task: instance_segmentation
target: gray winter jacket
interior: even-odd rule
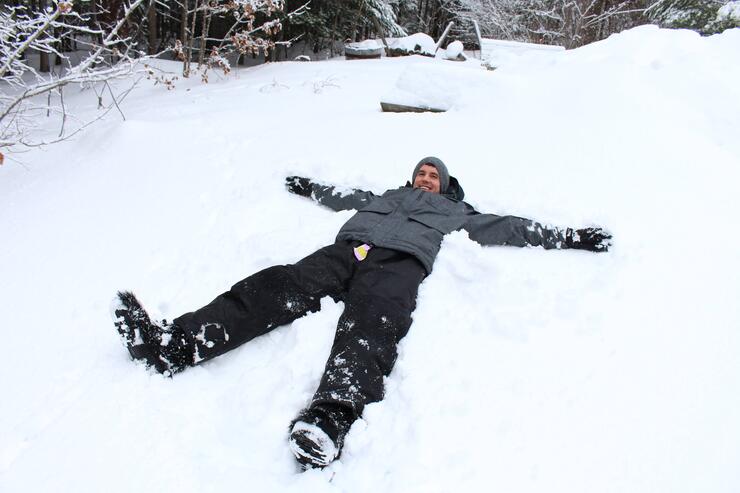
[[[359,211],[338,231],[337,240],[356,240],[376,246],[405,252],[415,256],[430,274],[444,235],[456,230],[465,229],[471,239],[483,245],[541,246],[547,249],[566,248],[566,230],[547,228],[534,221],[518,217],[479,213],[471,206],[461,200],[464,195],[453,176],[449,193],[442,195],[407,186],[387,191],[380,196],[361,190],[337,191],[336,187],[310,182],[310,196],[319,203],[337,211],[355,209]]]

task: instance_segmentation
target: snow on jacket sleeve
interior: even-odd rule
[[[318,203],[335,211],[350,210],[358,210],[364,207],[373,201],[377,197],[374,193],[357,189],[347,189],[331,185],[327,185],[315,182],[310,179],[301,177],[294,176],[286,178],[286,187],[290,192],[310,198]]]
[[[566,230],[546,227],[535,221],[515,216],[499,216],[492,214],[482,214],[472,210],[472,214],[463,227],[468,232],[471,239],[483,245],[506,245],[522,247],[527,246],[541,246],[546,249],[560,249],[569,248],[566,243]]]

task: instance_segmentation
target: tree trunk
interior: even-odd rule
[[[187,43],[187,32],[188,10],[188,0],[182,0],[182,5],[180,19],[180,40],[184,47]]]
[[[352,31],[350,39],[355,42],[360,41],[358,34],[357,27],[361,20],[365,2],[360,2],[356,17],[352,23]]]
[[[420,19],[420,27],[422,32],[428,33],[431,24],[430,19],[430,9],[429,0],[421,2],[422,6],[422,11]]]
[[[187,78],[190,74],[190,68],[192,56],[194,38],[194,34],[199,4],[198,0],[196,0],[195,7],[193,14],[191,26],[187,44],[186,54],[185,55],[186,59],[184,62],[183,72],[183,76]]]
[[[609,23],[609,18],[604,18],[595,26],[593,30],[593,34],[589,42],[593,42],[598,40],[603,39],[603,33],[607,30]],[[609,7],[607,0],[601,0],[597,14],[597,15],[601,16],[606,12]]]
[[[208,2],[206,1],[203,2],[204,8],[202,25],[201,40],[198,62],[199,67],[203,65],[205,57],[205,53],[207,41],[209,27],[210,25],[211,13]]]
[[[155,2],[152,0],[149,7],[147,14],[148,26],[148,53],[151,55],[155,54],[157,50],[157,15],[155,6]]]
[[[39,71],[43,73],[48,73],[51,71],[50,67],[50,63],[49,54],[41,51],[39,59]],[[39,12],[45,11],[46,7],[46,0],[39,0],[38,4]],[[40,36],[46,36],[46,33],[45,33]]]
[[[41,54],[40,52],[39,65],[39,71],[43,73],[47,73],[50,72],[50,62],[48,53],[42,52]]]
[[[338,22],[338,14],[335,14],[334,19],[331,37],[330,58],[333,58],[335,55],[335,42],[337,30]]]
[[[59,52],[64,52],[71,51],[67,49],[68,38],[62,37],[58,44],[59,46]],[[55,56],[55,63],[54,61],[55,66],[60,66],[62,63],[62,58],[58,52]],[[60,37],[55,30],[55,35],[58,39]]]
[[[280,60],[279,49],[284,45],[279,44],[277,45],[276,45],[274,49],[275,53],[275,61],[279,61]],[[277,37],[277,41],[280,42],[284,41],[284,30],[280,30]],[[284,52],[285,56],[286,61],[287,59],[287,47]]]

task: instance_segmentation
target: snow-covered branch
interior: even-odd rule
[[[0,120],[0,147],[35,146],[32,135],[39,122],[39,113],[48,117],[61,116],[61,129],[59,139],[67,138],[76,132],[67,133],[65,127],[68,115],[63,99],[62,88],[70,84],[79,83],[91,85],[130,75],[144,58],[135,49],[129,54],[132,43],[128,36],[120,36],[125,26],[130,25],[132,15],[150,0],[138,0],[126,5],[108,31],[91,21],[90,15],[75,12],[72,1],[54,0],[49,8],[34,10],[23,5],[0,10]],[[80,43],[89,47],[79,63],[75,63],[61,48],[65,42],[77,41],[77,37],[83,37]],[[57,62],[66,61],[65,66],[51,72],[48,60],[49,55],[56,56]],[[39,59],[38,69],[31,61]],[[113,94],[114,103],[118,96]]]
[[[33,46],[36,41],[53,23],[62,13],[62,9],[57,7],[51,16],[44,11],[39,18],[24,20],[17,22],[14,18],[20,9],[14,9],[0,13],[1,16],[0,21],[3,26],[3,34],[10,34],[11,40],[14,34],[11,27],[15,23],[15,29],[22,32],[29,31],[32,33],[27,38],[16,46],[11,45],[12,51],[6,56],[0,69],[0,78],[4,77],[14,64],[26,51],[29,47]],[[22,39],[19,36],[15,39]]]

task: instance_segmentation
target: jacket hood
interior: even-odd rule
[[[465,194],[463,189],[458,180],[454,176],[450,176],[449,186],[445,194],[443,195],[454,200],[463,201]]]

